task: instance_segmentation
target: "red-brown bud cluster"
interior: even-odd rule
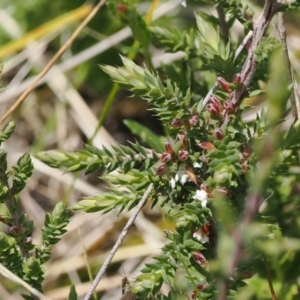
[[[187,150],[180,150],[178,154],[178,159],[181,161],[185,161],[189,158],[189,154]]]
[[[239,73],[238,73],[234,75],[232,81],[235,85],[239,86],[242,82],[241,74]]]
[[[228,112],[226,113],[231,113],[235,111],[235,107],[234,106],[230,100],[226,100],[223,104],[224,109]]]
[[[208,285],[206,284],[197,284],[197,290],[201,291],[205,289],[205,287],[206,289]],[[196,300],[197,298],[197,293],[195,289],[191,294],[190,296],[190,300]]]
[[[220,117],[218,116],[221,116],[220,112],[221,114],[221,112],[219,108],[210,103],[210,105],[209,103],[206,107],[207,111],[209,111],[212,115]]]
[[[174,152],[174,150],[171,144],[167,142],[166,144],[165,142],[165,149],[166,153],[171,154],[171,156]]]
[[[165,164],[161,164],[163,165],[160,165],[156,171],[156,174],[159,176],[161,176],[165,174],[166,169],[166,165]]]
[[[20,234],[22,231],[21,227],[17,226],[11,226],[10,229],[10,233],[15,236]]]
[[[187,149],[187,133],[183,131],[182,131],[178,132],[178,133],[176,137],[176,142],[181,141],[182,145],[182,146],[183,149]]]
[[[219,108],[219,110],[222,106],[222,103],[220,101],[215,95],[211,95],[210,99],[210,103]]]
[[[211,95],[210,99],[210,103],[206,106],[207,109],[212,115],[220,117],[223,110],[224,109],[222,104],[220,100],[214,95]]]
[[[163,153],[160,158],[160,160],[162,163],[166,163],[172,159],[172,155],[168,153]]]
[[[222,77],[218,77],[217,80],[218,84],[222,90],[226,92],[231,93],[232,91],[228,82]]]
[[[221,129],[219,128],[215,128],[213,133],[214,137],[215,137],[219,140],[222,140],[224,137],[224,135]]]
[[[206,263],[207,261],[205,257],[202,253],[198,252],[193,252],[192,255],[193,258],[197,264],[202,265]]]
[[[183,121],[180,119],[175,119],[170,122],[170,126],[175,129],[178,128],[179,128],[183,125]]]
[[[117,7],[117,11],[123,13],[127,10],[127,6],[126,5],[121,3],[122,4],[118,4]]]
[[[199,122],[199,116],[197,115],[192,115],[189,119],[189,124],[192,126],[197,126]]]
[[[199,147],[205,150],[213,150],[215,148],[213,144],[210,142],[200,142],[198,145]]]

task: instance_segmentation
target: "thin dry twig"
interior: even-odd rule
[[[252,40],[251,45],[248,56],[245,62],[240,74],[242,83],[241,87],[233,92],[231,99],[232,103],[235,107],[239,105],[243,98],[258,66],[255,56],[256,56],[255,51],[263,38],[268,27],[275,13],[278,9],[278,5],[277,1],[267,0],[265,3],[262,14],[257,21],[254,27]]]
[[[262,13],[255,25],[253,35],[251,47],[247,58],[242,69],[241,74],[242,81],[243,83],[240,89],[235,91],[231,96],[230,100],[236,108],[240,104],[254,75],[258,65],[255,59],[255,51],[260,43],[274,15],[278,9],[279,5],[278,1],[267,0]],[[261,199],[261,196],[255,192],[251,191],[245,199],[245,213],[240,222],[241,228],[247,227],[253,219],[257,213]],[[237,227],[233,233],[236,248],[228,267],[227,274],[228,278],[232,276],[236,267],[240,260],[243,249],[243,236],[241,231]],[[220,286],[218,294],[218,300],[224,300],[226,299],[229,286],[228,280],[224,280]],[[231,121],[228,115],[223,122],[228,124]]]
[[[0,274],[12,281],[19,285],[20,285],[30,292],[30,293],[36,297],[41,300],[51,300],[51,299],[45,296],[37,290],[24,281],[20,278],[14,274],[4,266],[0,263]]]
[[[253,35],[253,31],[249,31],[248,33],[241,44],[240,45],[236,51],[235,54],[234,60],[238,59],[236,58],[238,57],[245,46],[252,37]]]
[[[240,54],[243,49],[252,36],[254,32],[250,31],[249,32],[244,39],[238,48],[235,53],[235,55],[234,59],[236,59]],[[218,82],[216,81],[207,94],[203,101],[203,105],[202,109],[203,111],[206,105],[207,105],[210,100],[211,97],[218,87]]]
[[[11,107],[4,115],[0,120],[0,125],[11,115],[13,111],[17,109],[27,97],[35,87],[36,85],[40,80],[42,78],[46,75],[51,68],[63,54],[78,36],[84,28],[91,20],[96,14],[99,10],[106,2],[108,0],[101,0],[93,9],[78,27],[68,40],[66,42],[58,51],[32,83],[23,93]]]
[[[118,44],[127,38],[131,36],[131,31],[129,27],[126,27],[111,35],[105,39],[94,45],[71,57],[67,60],[57,65],[57,66],[61,72],[65,72],[96,56],[114,46]],[[16,97],[24,91],[36,80],[37,76],[33,76],[21,82],[19,86],[12,89],[7,89],[2,92],[0,98],[1,103],[9,101],[14,97]],[[157,19],[173,10],[175,8],[181,4],[176,0],[173,1],[169,1],[161,6],[155,11],[153,19]],[[46,76],[39,81],[36,85],[36,87],[46,82],[50,79],[50,74],[46,74]],[[17,60],[20,62],[22,60]]]
[[[152,190],[153,186],[152,182],[148,187],[139,203],[134,212],[123,229],[116,242],[110,253],[104,262],[102,266],[94,280],[89,290],[85,296],[83,300],[89,300],[93,292],[96,288],[104,274],[109,264],[113,258],[116,253],[118,249],[121,245],[128,232],[128,231],[134,222],[143,206],[144,206]]]
[[[287,74],[288,82],[292,84],[290,99],[292,111],[292,114],[295,120],[299,119],[300,115],[300,107],[299,98],[297,94],[296,95],[295,85],[295,81],[290,61],[289,56],[286,38],[286,29],[285,25],[284,14],[283,12],[279,12],[278,15],[278,31],[281,43],[283,45],[284,51],[284,56],[285,62],[287,69]]]
[[[242,229],[249,225],[252,220],[255,216],[258,211],[259,205],[261,201],[261,197],[256,193],[252,192],[245,198],[246,207],[244,216],[240,222]],[[240,260],[243,249],[243,233],[237,229],[233,232],[233,236],[235,241],[235,247],[236,249],[233,255],[232,259],[229,263],[229,266],[227,274],[230,278],[232,276],[237,265]],[[225,280],[220,286],[218,296],[218,300],[225,300],[227,296],[227,292],[229,288],[229,281]]]

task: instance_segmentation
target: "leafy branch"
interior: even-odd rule
[[[7,213],[0,216],[0,221],[8,227],[9,234],[0,231],[0,263],[5,267],[31,286],[39,291],[42,291],[42,287],[44,272],[43,264],[51,257],[51,248],[59,241],[62,234],[66,232],[65,228],[68,223],[68,212],[65,205],[61,203],[57,204],[52,213],[47,214],[44,225],[42,229],[41,246],[33,245],[31,236],[34,226],[34,221],[27,221],[27,213],[20,214],[20,204],[18,199],[18,195],[25,187],[27,181],[33,173],[33,166],[30,156],[27,152],[19,158],[16,164],[11,170],[7,170],[7,153],[1,150],[0,155],[0,203],[5,205]],[[0,144],[9,139],[15,128],[15,124],[11,121],[0,133]],[[23,295],[24,299],[33,299],[31,296]]]

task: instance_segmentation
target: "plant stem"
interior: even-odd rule
[[[104,274],[109,264],[113,258],[117,251],[119,247],[120,247],[128,232],[128,231],[134,222],[143,206],[144,206],[152,190],[153,186],[152,182],[148,187],[139,203],[136,208],[134,212],[123,229],[116,242],[110,253],[104,262],[93,282],[93,283],[86,295],[85,294],[84,300],[89,300],[93,292],[96,288]]]
[[[272,279],[270,269],[268,262],[266,258],[264,258],[264,264],[266,272],[267,277],[270,290],[272,296],[272,300],[277,300],[277,299],[274,289],[272,282]]]
[[[222,39],[223,39],[225,46],[229,41],[229,31],[226,20],[224,10],[222,7],[218,6],[217,6],[216,10],[217,10],[219,22],[222,35]]]

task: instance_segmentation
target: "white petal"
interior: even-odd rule
[[[181,176],[180,182],[182,185],[185,184],[188,178],[188,176],[189,175],[185,174]]]
[[[207,206],[207,202],[209,201],[205,200],[203,201],[201,201],[201,203],[202,207],[206,207]]]
[[[193,165],[194,168],[201,168],[201,166],[198,162],[194,162]]]
[[[170,181],[170,184],[173,190],[174,188],[175,190],[176,182],[173,177]]]
[[[202,190],[197,190],[195,196],[194,194],[193,198],[200,201],[207,201],[207,192],[205,190],[201,189]]]
[[[207,235],[203,235],[198,231],[193,233],[193,238],[195,238],[198,242],[202,243],[206,243],[209,242],[209,239]]]

